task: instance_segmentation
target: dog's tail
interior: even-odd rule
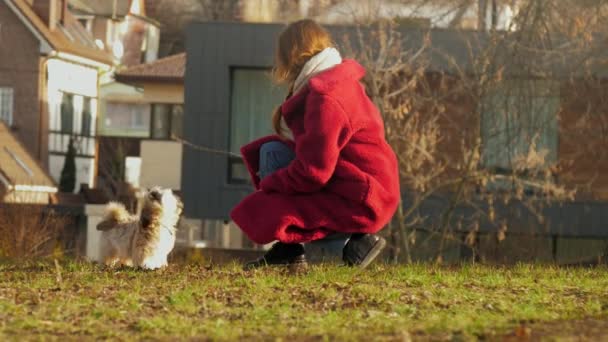
[[[130,219],[130,215],[123,204],[116,202],[110,202],[106,207],[104,217],[101,222],[96,226],[97,230],[106,231],[116,227],[119,224],[128,222]]]

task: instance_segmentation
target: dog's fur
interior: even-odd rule
[[[140,216],[130,214],[122,204],[114,202],[108,204],[104,218],[97,226],[97,230],[102,231],[101,242],[101,260],[108,266],[122,265],[140,267],[146,269],[157,269],[167,265],[167,256],[172,250],[175,244],[176,225],[178,224],[182,209],[182,203],[171,190],[156,188],[147,191],[143,200],[143,205]]]

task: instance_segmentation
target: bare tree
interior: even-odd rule
[[[449,240],[475,247],[480,224],[495,226],[496,238],[502,241],[508,228],[508,217],[499,217],[498,204],[519,203],[543,223],[542,208],[548,204],[594,195],[595,178],[587,173],[597,172],[608,163],[604,149],[598,149],[598,145],[607,143],[606,83],[598,80],[598,66],[606,60],[598,49],[605,38],[604,1],[590,1],[583,5],[572,1],[558,2],[543,0],[517,1],[517,11],[505,31],[496,30],[454,33],[450,37],[457,48],[450,48],[433,41],[434,33],[406,29],[394,20],[370,20],[358,22],[358,33],[354,39],[343,37],[347,50],[368,68],[365,84],[368,92],[383,114],[387,139],[399,157],[403,191],[407,196],[407,207],[400,207],[389,230],[396,256],[411,262],[410,251],[415,229],[422,227],[440,240],[436,259],[440,261]],[[441,198],[434,218],[425,217],[420,209],[432,197]],[[568,150],[576,138],[585,140],[590,148]],[[457,208],[468,208],[468,217],[456,217]],[[465,7],[472,3],[453,1]],[[572,90],[582,96],[569,94]]]
[[[239,13],[240,1],[236,0],[163,0],[158,5],[156,11],[155,19],[161,23],[161,55],[169,55],[181,52],[185,49],[183,33],[188,23],[195,20],[202,21],[233,21],[238,19]]]
[[[0,204],[0,257],[7,257],[20,259],[51,256],[55,248],[59,247],[59,237],[62,231],[70,222],[69,218],[58,214],[52,211],[46,210],[44,206],[28,204]]]

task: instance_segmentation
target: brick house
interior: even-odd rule
[[[77,149],[77,184],[93,185],[95,174],[97,104],[100,73],[109,71],[114,63],[112,56],[100,49],[78,20],[72,15],[67,6],[67,0],[1,0],[0,5],[0,41],[3,47],[0,51],[0,117],[11,129],[29,152],[48,170],[55,181],[59,180],[70,138],[75,138]]]

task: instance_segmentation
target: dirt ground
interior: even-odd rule
[[[608,317],[603,319],[595,318],[590,318],[578,320],[569,320],[544,323],[532,323],[522,324],[511,333],[501,339],[506,342],[517,341],[596,341],[608,341]],[[493,341],[493,338],[488,339]]]

